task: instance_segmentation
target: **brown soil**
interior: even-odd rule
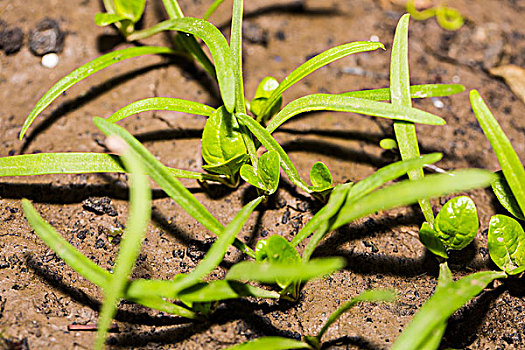
[[[116,319],[120,330],[109,337],[113,348],[157,348],[216,349],[265,335],[301,336],[315,333],[333,310],[363,290],[378,287],[394,287],[401,295],[395,304],[358,307],[342,316],[323,338],[336,348],[387,349],[436,286],[437,264],[418,241],[417,230],[423,218],[416,206],[377,214],[332,233],[315,252],[317,256],[343,255],[349,263],[345,269],[329,277],[306,284],[298,303],[239,300],[222,303],[208,322],[191,322],[123,302]],[[172,96],[217,105],[216,88],[194,64],[151,56],[120,63],[75,86],[45,111],[22,143],[16,137],[30,109],[52,84],[75,68],[109,50],[125,47],[112,28],[96,28],[92,17],[102,9],[97,0],[41,0],[31,5],[23,1],[9,0],[1,4],[1,18],[10,25],[20,26],[26,35],[24,46],[16,55],[0,55],[0,100],[5,107],[0,111],[0,156],[33,152],[104,151],[98,142],[103,139],[91,121],[92,116],[106,116],[131,101],[154,96]],[[79,175],[6,178],[0,180],[0,330],[5,348],[54,349],[90,349],[95,333],[67,331],[68,324],[95,324],[102,292],[70,269],[47,248],[32,231],[23,216],[19,199],[30,198],[43,216],[74,245],[105,268],[110,268],[118,247],[107,239],[111,230],[125,224],[128,209],[123,175]],[[412,83],[460,82],[470,89],[479,88],[520,155],[525,155],[525,106],[501,80],[489,76],[487,69],[507,62],[525,66],[525,2],[518,0],[454,1],[454,5],[469,18],[466,25],[458,32],[446,32],[432,20],[410,23],[410,56]],[[261,0],[246,2],[246,19],[253,41],[245,44],[245,76],[247,96],[252,96],[259,80],[270,74],[279,79],[314,54],[341,43],[377,37],[390,49],[394,28],[403,10],[387,1],[338,0],[297,1]],[[336,183],[361,179],[394,159],[378,147],[379,139],[392,136],[391,122],[342,113],[315,113],[285,124],[276,135],[304,177],[314,162],[322,159],[331,170]],[[450,319],[444,343],[447,347],[477,349],[525,349],[525,323],[522,287],[497,282]],[[153,219],[133,277],[172,278],[175,274],[191,270],[197,263],[210,235],[159,190],[155,191]],[[439,166],[445,169],[475,167],[497,170],[497,162],[471,111],[466,92],[450,98],[440,98],[445,107],[436,109],[432,100],[414,101],[417,107],[445,117],[448,123],[445,127],[418,127],[422,152],[443,152],[444,156]],[[168,166],[200,171],[201,162],[199,139],[205,119],[173,113],[144,113],[122,123]],[[314,92],[335,92],[388,86],[389,51],[355,55],[322,69],[287,92],[286,101]],[[320,205],[285,181],[266,207],[257,211],[240,236],[251,244],[270,233],[290,238],[311,218]],[[470,192],[479,209],[481,227],[475,243],[449,261],[456,277],[492,267],[487,252],[486,230],[491,214],[503,211],[489,191]],[[45,69],[27,47],[27,34],[44,16],[54,18],[67,33],[58,67]],[[192,181],[182,181],[225,224],[254,193],[246,184],[233,192],[217,186],[206,191]],[[96,214],[82,202],[90,197],[109,197],[118,216]],[[180,1],[187,15],[199,16],[212,0]],[[144,23],[150,25],[162,18],[161,1],[149,1]],[[227,33],[230,2],[226,2],[212,20]],[[146,42],[166,44],[167,37],[160,35]],[[227,267],[217,269],[214,278],[223,277]],[[434,201],[436,211],[443,201]],[[229,260],[239,259],[234,253]]]

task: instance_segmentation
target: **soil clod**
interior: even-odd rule
[[[105,214],[111,216],[117,216],[118,213],[113,206],[110,198],[106,197],[99,198],[91,197],[82,202],[82,205],[85,210],[93,212],[99,215],[103,215]]]
[[[22,30],[18,27],[13,27],[9,28],[7,24],[3,20],[0,23],[0,46],[4,51],[8,55],[13,54],[19,51],[23,44],[24,38],[24,34]]]
[[[34,55],[41,56],[50,53],[58,53],[62,52],[65,34],[60,28],[58,24],[55,20],[49,18],[45,18],[37,24],[35,28],[30,31],[29,40],[29,46]]]

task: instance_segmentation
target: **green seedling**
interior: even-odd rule
[[[488,241],[489,253],[492,260],[498,267],[510,275],[515,275],[520,274],[525,271],[525,233],[522,226],[516,220],[504,215],[496,215],[491,218],[489,225]]]
[[[97,13],[95,16],[95,23],[100,26],[106,26],[114,23],[124,36],[131,34],[135,30],[134,26],[141,18],[145,8],[146,0],[103,0],[104,6],[107,12],[105,13]]]
[[[274,151],[268,151],[263,154],[258,161],[259,166],[256,171],[253,165],[245,164],[241,167],[240,174],[241,178],[252,185],[265,192],[265,194],[270,195],[276,191],[278,187],[280,175],[280,161],[279,154]]]
[[[512,214],[518,219],[525,220],[525,169],[519,158],[501,127],[490,111],[488,107],[476,90],[472,90],[470,94],[471,105],[480,125],[491,145],[501,167],[497,180],[492,185],[494,192],[502,205]]]
[[[422,225],[419,235],[421,241],[429,251],[444,259],[448,258],[447,251],[452,250],[460,250],[464,248],[473,241],[476,235],[479,227],[479,223],[476,206],[472,200],[466,196],[460,196],[449,200],[442,208],[438,214],[433,226],[426,222]]]

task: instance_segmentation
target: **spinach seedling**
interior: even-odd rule
[[[491,219],[489,224],[488,243],[490,257],[495,264],[509,275],[515,275],[520,274],[525,271],[525,233],[522,226],[514,219],[504,215],[494,215]]]

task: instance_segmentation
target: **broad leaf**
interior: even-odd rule
[[[524,271],[525,267],[525,233],[522,227],[516,220],[504,215],[494,215],[491,219],[489,224],[488,245],[490,256],[494,263],[508,274],[516,274]]]
[[[471,105],[478,120],[495,153],[505,178],[523,214],[525,211],[525,170],[519,158],[505,134],[485,103],[479,94],[476,90],[472,90],[470,94]]]
[[[419,231],[419,238],[422,244],[431,252],[436,255],[445,259],[448,259],[448,255],[446,251],[446,248],[439,236],[438,232],[431,227],[427,222],[424,222],[421,227]]]
[[[310,345],[304,342],[288,338],[273,336],[264,337],[258,338],[249,342],[244,343],[223,349],[224,350],[270,350],[268,349],[277,350],[304,349],[311,349]]]
[[[278,153],[274,151],[264,152],[258,162],[257,172],[253,166],[246,164],[241,167],[240,174],[245,181],[264,191],[269,195],[273,194],[277,189],[279,183],[280,171],[280,162]]]
[[[420,309],[393,345],[392,350],[419,350],[423,344],[427,341],[436,328],[442,324],[457,310],[477,295],[491,282],[496,279],[506,277],[505,272],[483,271],[469,275],[438,290],[435,293]]]
[[[261,114],[262,110],[265,106],[268,99],[271,95],[273,91],[277,89],[280,83],[274,78],[269,76],[264,78],[259,84],[256,90],[254,98],[250,101],[250,110],[257,119]],[[267,118],[269,119],[279,112],[282,105],[282,96],[279,96],[275,101],[273,105],[270,109]]]
[[[97,72],[107,67],[126,59],[149,54],[172,54],[175,52],[167,47],[144,46],[142,47],[136,47],[128,48],[108,53],[78,68],[63,78],[44,94],[44,96],[39,100],[30,113],[25,122],[20,133],[20,139],[22,139],[27,130],[34,120],[48,105],[69,88],[80,81]]]
[[[173,111],[206,116],[208,117],[214,114],[216,111],[215,109],[206,105],[195,102],[173,98],[159,97],[149,98],[133,102],[113,113],[107,120],[111,122],[116,122],[135,114],[147,111]]]
[[[434,222],[434,227],[440,239],[447,249],[460,250],[466,247],[476,236],[479,224],[476,206],[472,200],[466,196],[460,196],[451,199],[442,207]]]
[[[297,82],[318,69],[334,61],[352,54],[361,52],[372,51],[381,48],[385,49],[383,44],[376,42],[352,42],[329,49],[312,58],[294,70],[280,83],[278,88],[273,91],[271,95],[267,100],[264,107],[261,112],[260,115],[264,120],[271,109],[279,98],[281,98],[282,93]]]
[[[248,158],[246,147],[243,140],[239,125],[236,118],[223,107],[220,107],[214,114],[209,117],[205,125],[201,142],[202,146],[202,157],[207,164],[202,168],[211,172],[232,176],[238,172],[244,160]]]
[[[134,23],[138,22],[144,11],[146,0],[114,0],[114,5],[115,13],[120,15],[124,15],[128,19]]]
[[[317,192],[321,192],[332,188],[333,184],[333,180],[329,170],[326,165],[321,162],[316,162],[312,167],[310,171],[310,180],[312,184],[311,189],[312,190]]]
[[[432,125],[442,125],[446,122],[441,118],[432,114],[414,108],[402,106],[365,99],[339,95],[323,94],[315,94],[299,98],[291,102],[282,109],[270,122],[266,128],[271,134],[282,124],[293,117],[301,113],[316,111],[328,111],[351,112],[369,116],[374,116],[383,118],[399,120]]]
[[[296,265],[301,263],[301,258],[298,253],[295,249],[286,239],[281,236],[277,235],[271,235],[267,240],[266,247],[266,251],[267,261],[268,261],[274,264],[286,265],[291,266]],[[277,278],[276,283],[282,288],[288,287],[287,286],[294,281],[293,280],[287,279],[283,279]]]
[[[502,172],[500,171],[495,172],[497,178],[491,185],[494,193],[504,208],[517,218],[521,220],[525,220],[525,215],[519,206],[517,201],[508,184]]]

